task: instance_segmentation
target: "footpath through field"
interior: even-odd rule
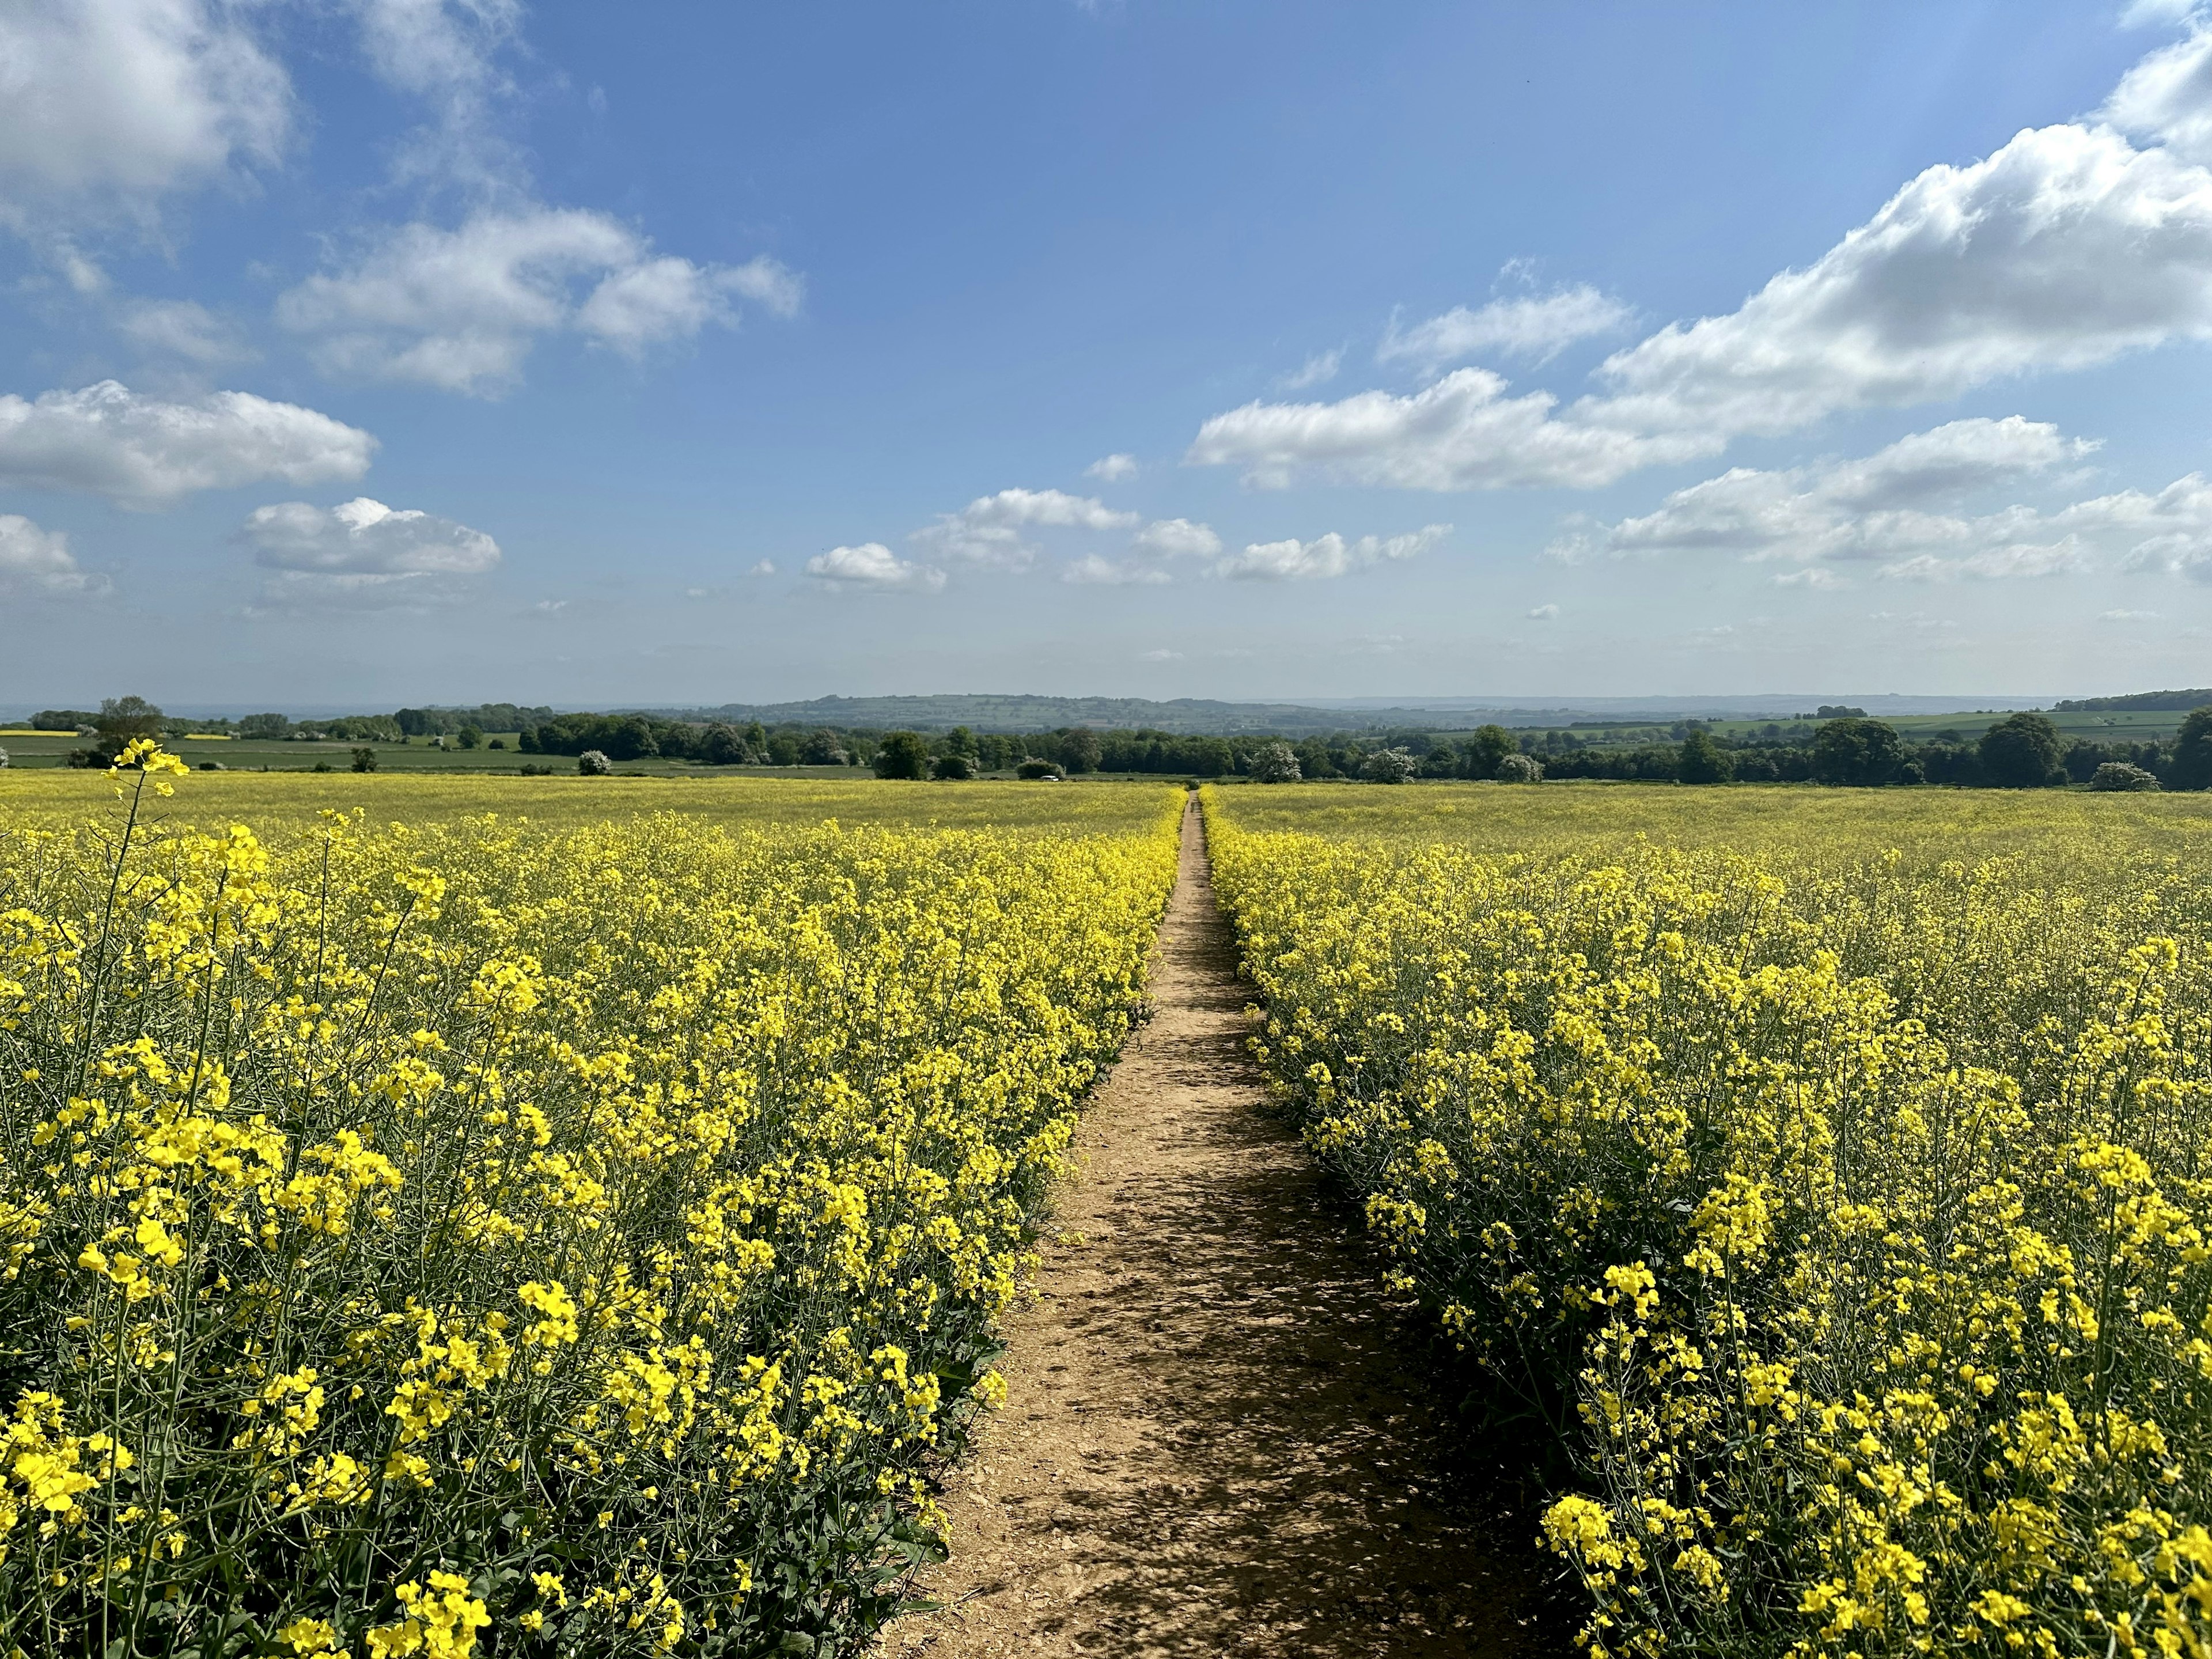
[[[1003,1369],[1010,1394],[948,1490],[951,1556],[925,1587],[946,1607],[892,1626],[885,1650],[947,1659],[989,1655],[1487,1656],[1564,1653],[1567,1632],[1542,1609],[1533,1513],[1502,1501],[1495,1482],[1453,1461],[1451,1431],[1431,1391],[1413,1328],[1380,1290],[1376,1260],[1293,1132],[1264,1109],[1264,1085],[1245,1045],[1244,1003],[1229,930],[1216,908],[1195,806],[1184,821],[1181,871],[1152,974],[1153,1012],[1090,1106],[1034,1304],[1012,1321]]]

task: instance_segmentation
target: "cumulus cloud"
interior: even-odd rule
[[[1109,483],[1121,481],[1135,475],[1139,470],[1139,465],[1133,454],[1116,453],[1101,458],[1085,470],[1085,475]]]
[[[1133,540],[1133,550],[1142,555],[1166,558],[1185,557],[1212,558],[1222,550],[1220,537],[1208,526],[1178,518],[1154,520],[1145,526]]]
[[[73,392],[51,391],[33,400],[0,394],[0,483],[22,488],[72,490],[103,495],[128,507],[158,507],[198,489],[236,487],[271,478],[301,485],[359,477],[367,469],[378,441],[372,435],[314,410],[238,392],[218,392],[187,403],[146,398],[111,380]]]
[[[1605,484],[1640,466],[1717,453],[1736,436],[1796,431],[1841,410],[1921,404],[2032,373],[2082,369],[2174,339],[2212,339],[2212,173],[2197,162],[2212,161],[2212,40],[2202,31],[2144,59],[2117,88],[2103,121],[2026,130],[1978,162],[1929,167],[1808,266],[1781,271],[1732,313],[1669,325],[1607,358],[1596,373],[1602,389],[1562,408],[1547,392],[1508,396],[1504,380],[1486,371],[1462,368],[1408,398],[1370,391],[1330,404],[1254,404],[1206,421],[1188,455],[1193,463],[1239,465],[1255,485],[1283,485],[1303,475],[1429,489]],[[1395,335],[1385,349],[1431,362],[1472,335],[1497,339],[1504,325],[1487,307]],[[2126,134],[2158,142],[2139,149]]]
[[[261,594],[259,610],[380,609],[455,602],[470,592],[469,578],[483,575],[500,563],[501,550],[490,535],[419,510],[395,508],[362,496],[325,510],[300,501],[261,507],[248,516],[236,539],[253,550],[258,562],[272,573]]]
[[[943,588],[947,579],[944,570],[899,558],[881,543],[868,543],[855,546],[838,546],[806,562],[805,574],[836,586],[879,590],[913,589],[933,591]]]
[[[83,595],[105,592],[109,585],[105,578],[82,570],[69,548],[66,532],[46,530],[25,516],[0,514],[0,592],[15,591],[54,595]]]
[[[1310,541],[1291,539],[1247,545],[1243,551],[1216,562],[1213,573],[1224,578],[1272,580],[1330,579],[1382,563],[1412,558],[1434,544],[1451,532],[1449,525],[1432,525],[1410,534],[1384,538],[1369,535],[1351,542],[1334,532]]]
[[[1331,404],[1251,404],[1206,420],[1186,456],[1193,465],[1240,465],[1246,483],[1260,488],[1285,488],[1308,473],[1344,483],[1443,491],[1520,486],[1596,487],[1647,465],[1698,459],[1722,447],[1707,434],[1641,435],[1617,428],[1553,419],[1557,398],[1542,391],[1508,398],[1505,379],[1485,368],[1456,369],[1411,396],[1370,390]]]
[[[1807,270],[1781,272],[1735,313],[1669,327],[1610,359],[1601,372],[1615,393],[1582,410],[1583,417],[1644,429],[1700,429],[1723,434],[1788,432],[1841,409],[1923,404],[2027,371],[2085,368],[2175,337],[2212,337],[2212,175],[2164,149],[2136,150],[2115,131],[2065,125],[2023,131],[1983,162],[1930,167]]]
[[[1557,619],[1561,613],[1561,607],[1554,603],[1547,603],[1532,608],[1525,614],[1531,620],[1547,621]]]
[[[147,221],[171,193],[238,177],[245,168],[276,161],[292,131],[293,96],[286,73],[259,46],[249,27],[258,9],[210,0],[90,0],[68,5],[15,4],[0,8],[0,222],[21,230],[40,222],[67,223],[112,216]]]
[[[2212,483],[2193,473],[2154,493],[2129,489],[2073,502],[2053,512],[2017,503],[1977,514],[1961,509],[1972,496],[2044,477],[2090,453],[2094,443],[2064,438],[2053,425],[2013,417],[1959,421],[1900,440],[1872,456],[1778,471],[1738,468],[1668,495],[1654,512],[1604,526],[1578,528],[1547,550],[1553,558],[1650,556],[1719,552],[1752,562],[1789,560],[1807,568],[1775,578],[1781,584],[1832,588],[1844,582],[1831,565],[1868,562],[1882,579],[1926,581],[2047,575],[2103,568],[2178,574],[2212,581]]]
[[[706,326],[735,324],[734,298],[749,299],[779,315],[790,315],[801,301],[801,278],[764,255],[738,267],[709,266],[653,252],[648,240],[611,216],[592,211],[533,207],[477,214],[453,231],[417,222],[386,232],[347,269],[315,275],[279,297],[276,315],[283,326],[311,338],[311,351],[325,368],[339,374],[419,382],[453,391],[493,396],[512,386],[535,339],[549,331],[570,331],[633,356],[662,342],[693,337]]]
[[[2094,444],[2064,438],[2054,425],[2015,417],[1962,420],[1900,440],[1871,456],[1802,469],[1768,471],[1739,468],[1668,495],[1654,513],[1622,520],[1573,550],[1624,556],[1720,550],[1752,559],[1790,558],[1802,561],[1877,557],[1971,541],[1978,533],[1963,520],[1929,510],[1986,489],[2019,482],[2089,453]]]
[[[1144,526],[1129,542],[1129,556],[1117,561],[1097,553],[1087,554],[1062,568],[1061,579],[1069,583],[1102,585],[1164,585],[1175,580],[1164,563],[1179,559],[1212,560],[1223,550],[1220,538],[1209,526],[1180,519],[1154,520]]]
[[[1026,568],[1034,562],[1039,550],[1024,532],[1042,526],[1097,531],[1126,529],[1139,524],[1140,514],[1109,508],[1097,498],[1077,496],[1055,489],[1031,490],[1015,487],[975,499],[957,513],[940,515],[939,522],[915,533],[913,539],[938,551],[943,556],[980,568],[1013,570]]]
[[[1462,306],[1401,331],[1395,314],[1376,354],[1378,361],[1409,362],[1429,373],[1451,362],[1497,355],[1544,362],[1576,341],[1616,332],[1631,322],[1634,313],[1626,304],[1583,283],[1543,295],[1497,300],[1474,310]]]
[[[2164,147],[2198,165],[2212,163],[2212,31],[2200,16],[2186,39],[2152,52],[2127,72],[2100,112],[2102,120],[2118,131]]]
[[[239,535],[254,550],[258,562],[271,568],[396,578],[424,574],[473,575],[487,573],[500,562],[501,550],[490,535],[416,509],[394,509],[368,497],[359,497],[325,510],[300,501],[264,506],[250,514]]]

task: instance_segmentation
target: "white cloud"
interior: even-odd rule
[[[472,592],[468,579],[487,574],[501,561],[501,550],[490,535],[413,508],[398,510],[362,496],[326,510],[298,501],[261,507],[248,516],[236,538],[254,550],[257,562],[270,572],[255,609],[260,611],[380,609],[458,603]],[[566,601],[545,601],[538,608],[550,614]]]
[[[1132,528],[1141,521],[1139,514],[1109,508],[1096,497],[1080,497],[1054,489],[1032,490],[1015,487],[975,499],[957,513],[940,515],[939,522],[915,533],[912,538],[951,558],[981,568],[1019,571],[1033,563],[1039,550],[1023,532],[1039,526],[1099,531]]]
[[[1132,454],[1123,453],[1115,453],[1102,458],[1085,469],[1085,475],[1109,483],[1122,481],[1139,472],[1139,464]]]
[[[2100,113],[2105,122],[2120,131],[2161,145],[2200,166],[2212,161],[2212,33],[2200,19],[2186,39],[2151,52],[2126,73]]]
[[[1401,331],[1395,314],[1376,353],[1378,362],[1408,362],[1428,372],[1462,359],[1496,355],[1545,362],[1577,340],[1617,332],[1633,319],[1631,307],[1585,283],[1541,295],[1496,300],[1477,309],[1459,307]]]
[[[46,531],[27,518],[14,514],[0,514],[0,592],[20,590],[59,595],[82,595],[106,591],[106,579],[82,571],[69,548],[66,532]]]
[[[730,325],[736,319],[731,296],[750,298],[780,315],[789,315],[799,302],[801,278],[764,256],[739,267],[702,266],[679,258],[653,255],[647,240],[606,213],[533,206],[509,212],[482,212],[452,231],[418,222],[389,230],[347,270],[315,275],[279,297],[276,318],[286,328],[313,337],[312,352],[325,369],[343,374],[416,381],[459,392],[493,395],[511,386],[537,337],[571,330],[634,356],[656,343],[691,337],[709,325]]]
[[[1212,559],[1222,552],[1221,538],[1210,526],[1182,519],[1153,520],[1146,526],[1130,540],[1130,557],[1116,561],[1096,553],[1086,554],[1062,568],[1061,580],[1068,583],[1097,585],[1165,585],[1175,580],[1161,562],[1182,558]]]
[[[353,0],[364,53],[373,70],[390,87],[418,98],[429,106],[433,124],[412,135],[400,151],[398,171],[402,179],[428,179],[478,188],[506,182],[521,171],[519,154],[495,126],[494,101],[513,91],[512,82],[494,61],[497,53],[518,37],[524,12],[516,0]]]
[[[216,0],[82,0],[68,4],[14,3],[0,8],[0,222],[21,230],[40,219],[152,218],[165,195],[240,175],[242,167],[276,161],[290,134],[294,100],[285,72],[258,45],[248,26],[258,9]]]
[[[1739,468],[1668,495],[1655,512],[1607,526],[1577,525],[1547,551],[1566,562],[1601,555],[1617,557],[1722,552],[1748,561],[1789,560],[1806,568],[1773,579],[1779,584],[1832,588],[1844,583],[1826,564],[1871,561],[1882,579],[1926,581],[2038,576],[2100,569],[2164,572],[2212,582],[2212,482],[2192,473],[2154,493],[2129,489],[2073,502],[2051,512],[2017,502],[1978,514],[1960,510],[1972,496],[2044,477],[2094,450],[2092,442],[2066,439],[2051,425],[2014,417],[1959,421],[1900,440],[1872,456],[1774,472]]]
[[[326,510],[297,501],[255,508],[239,532],[240,539],[255,550],[258,563],[274,569],[396,580],[427,575],[460,576],[483,574],[500,563],[501,551],[492,537],[456,522],[413,509],[398,510],[362,496]]]
[[[2036,370],[2082,368],[2177,336],[2212,338],[2212,175],[2163,150],[2136,151],[2114,131],[2063,125],[2023,131],[1982,162],[1929,168],[1809,268],[1780,273],[1735,313],[1669,327],[1609,360],[1600,372],[1617,389],[1612,398],[1579,407],[1582,417],[1643,430],[1703,430],[1719,434],[1786,432],[1846,408],[1907,405],[1953,397],[1995,380]]]
[[[1133,539],[1132,545],[1134,551],[1151,556],[1210,558],[1218,555],[1222,548],[1221,538],[1208,526],[1178,518],[1154,520],[1144,526]]]
[[[1310,541],[1291,540],[1248,544],[1241,553],[1219,561],[1212,568],[1215,574],[1227,578],[1276,580],[1334,578],[1382,563],[1413,557],[1450,533],[1449,525],[1432,525],[1413,533],[1385,538],[1367,535],[1352,543],[1334,532]]]
[[[943,570],[898,558],[885,546],[874,542],[854,546],[838,546],[806,562],[805,574],[833,585],[859,588],[938,590],[944,586],[947,579]]]
[[[1506,380],[1489,369],[1458,369],[1408,397],[1370,390],[1332,404],[1249,404],[1206,421],[1186,457],[1194,465],[1240,465],[1248,484],[1283,489],[1308,472],[1344,483],[1438,490],[1532,486],[1596,487],[1644,465],[1701,458],[1722,447],[1705,434],[1643,436],[1615,428],[1553,419],[1557,398],[1546,391],[1505,398]]]
[[[1531,620],[1547,621],[1558,619],[1561,613],[1561,607],[1554,603],[1547,603],[1532,608],[1525,614]]]
[[[1148,661],[1168,661],[1183,659],[1184,653],[1165,648],[1155,648],[1141,653],[1141,659]]]
[[[1970,521],[1925,509],[2033,477],[2090,453],[2095,444],[2063,438],[2055,426],[2014,417],[1961,420],[1899,440],[1870,457],[1786,471],[1735,470],[1672,493],[1652,514],[1626,520],[1560,553],[1601,551],[1618,556],[1720,550],[1748,558],[1838,559],[1892,556],[1902,551],[1965,546],[2002,532],[2012,520]]]
[[[103,495],[135,507],[164,504],[195,490],[236,487],[270,478],[302,485],[359,477],[368,468],[377,441],[372,435],[312,410],[236,392],[217,392],[191,402],[169,402],[141,396],[112,380],[73,392],[51,391],[29,402],[14,394],[0,395],[0,483],[15,487],[82,491]]]
[[[2212,159],[2212,39],[2197,35],[2146,58],[2115,93],[2110,118],[2172,145],[2137,149],[2113,126],[2071,124],[2023,131],[1983,161],[1929,167],[1808,267],[1781,271],[1733,313],[1670,325],[1608,358],[1597,373],[1605,390],[1561,410],[1547,392],[1505,397],[1505,381],[1483,370],[1461,369],[1410,398],[1370,391],[1332,404],[1254,404],[1206,421],[1188,457],[1194,463],[1240,465],[1251,483],[1280,486],[1304,474],[1421,489],[1603,485],[1640,466],[1716,453],[1736,435],[1795,431],[1844,410],[1924,404],[2028,373],[2083,369],[2175,338],[2212,339],[2212,173],[2192,161]],[[1394,336],[1407,355],[1434,356],[1457,345],[1486,312]]]
[[[1323,384],[1335,378],[1340,368],[1343,353],[1340,348],[1311,355],[1299,369],[1279,378],[1276,383],[1277,390],[1297,391]]]
[[[1850,586],[1849,582],[1832,570],[1820,566],[1808,566],[1796,570],[1778,574],[1771,579],[1773,585],[1779,586],[1798,586],[1821,591],[1838,590]]]
[[[1173,580],[1170,574],[1158,567],[1136,561],[1113,562],[1093,553],[1072,562],[1062,570],[1061,580],[1070,584],[1121,586],[1167,584]]]
[[[258,356],[236,325],[190,301],[142,301],[125,305],[118,319],[117,328],[128,338],[146,350],[185,360],[206,368],[252,360]]]
[[[2099,621],[2118,623],[2130,623],[2160,620],[2160,613],[2145,610],[2114,609],[2100,613]]]
[[[777,567],[771,559],[761,558],[748,568],[745,574],[750,577],[762,578],[772,576],[777,573]]]
[[[1919,581],[1946,581],[1967,578],[1996,579],[2051,575],[2081,571],[2089,567],[2087,550],[2075,538],[2068,538],[2041,545],[2012,541],[1948,560],[1923,553],[1879,568],[1875,573],[1878,579]]]

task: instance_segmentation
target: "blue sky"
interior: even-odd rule
[[[1267,697],[1809,690],[2060,693],[2203,683],[2212,653],[2212,24],[2175,4],[1522,5],[1116,3],[523,7],[511,0],[0,0],[0,703],[69,703],[128,689],[178,703],[378,706],[401,701],[698,702],[962,690]]]

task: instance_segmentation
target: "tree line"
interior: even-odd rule
[[[1286,781],[1345,779],[1392,782],[1416,779],[1598,779],[1686,783],[1806,782],[1864,787],[1919,784],[2020,788],[2086,785],[2100,789],[2203,789],[2212,786],[2212,705],[2194,707],[2171,742],[2067,739],[2041,712],[2014,713],[1972,740],[1949,733],[1913,744],[1887,722],[1839,708],[1820,709],[1818,721],[1728,736],[1695,721],[1677,722],[1666,742],[1579,745],[1571,732],[1518,733],[1489,724],[1464,735],[1415,731],[1311,735],[1295,741],[1264,734],[1188,735],[1150,729],[1061,728],[1028,733],[976,732],[960,726],[943,733],[689,721],[637,714],[562,713],[506,703],[295,722],[274,713],[228,721],[179,720],[139,696],[106,700],[99,711],[42,710],[33,720],[40,728],[83,731],[91,739],[71,760],[101,766],[133,738],[228,729],[242,738],[326,738],[362,744],[425,739],[463,747],[501,746],[511,731],[521,753],[623,763],[660,757],[717,766],[852,766],[887,777],[956,779],[1010,771],[1032,777],[1103,773]]]

